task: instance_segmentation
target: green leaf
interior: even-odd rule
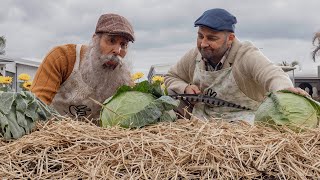
[[[172,110],[168,111],[163,112],[163,113],[160,117],[159,121],[162,122],[170,122],[175,121],[177,117],[176,118],[176,113]]]
[[[39,117],[39,116],[35,110],[36,109],[38,108],[38,104],[37,101],[33,100],[34,101],[29,102],[28,106],[25,112],[25,115],[30,118],[33,120],[31,121],[36,121]]]
[[[136,84],[132,89],[132,91],[137,91],[145,93],[150,93],[152,90],[152,85],[147,81],[143,81],[141,82]]]
[[[25,128],[26,134],[30,134],[35,126],[35,122],[30,118],[28,117],[24,118],[26,119],[27,125]]]
[[[309,98],[299,95],[292,93],[289,91],[280,91],[278,92],[273,92],[269,93],[263,103],[259,107],[255,114],[255,123],[260,124],[265,124],[273,126],[284,125],[297,132],[302,130],[307,127],[309,128],[313,128],[317,127],[319,123],[318,121],[320,109],[319,103]]]
[[[22,136],[31,132],[35,125],[35,122],[39,120],[46,120],[50,118],[53,114],[58,113],[50,107],[45,104],[34,96],[31,92],[27,91],[23,91],[18,93],[16,92],[0,92],[0,117],[1,133],[7,140],[12,138],[16,139],[22,137]]]
[[[6,85],[0,84],[0,92],[11,92],[12,91],[11,87],[7,84]]]
[[[160,121],[160,117],[167,111],[172,110],[173,108],[178,106],[179,102],[175,100],[168,96],[163,96],[157,99],[154,98],[151,94],[134,91],[130,91],[121,94],[111,101],[106,100],[104,103],[104,106],[101,112],[101,123],[103,127],[108,127],[118,125],[125,128],[140,127]],[[171,116],[169,120],[172,120]]]
[[[132,91],[132,87],[125,85],[121,86],[120,89],[119,87],[117,91],[113,96],[114,98],[123,93],[123,92]]]
[[[16,94],[13,92],[0,92],[0,111],[5,114],[8,114],[10,112],[12,105],[16,98]]]
[[[26,97],[21,94],[17,94],[15,101],[16,105],[16,110],[22,112],[23,114],[26,110],[28,105],[28,101],[30,100],[24,98]]]
[[[23,128],[26,129],[28,124],[27,124],[25,116],[23,112],[17,111],[16,112],[16,120],[18,125]]]
[[[129,91],[123,93],[119,95],[114,99],[110,101],[107,99],[103,104],[104,106],[101,112],[101,116],[102,126],[105,127],[109,127],[117,125],[123,120],[126,119],[134,114],[138,112],[154,100],[155,98],[150,94],[134,91]]]
[[[59,114],[56,110],[42,102],[40,99],[36,98],[36,101],[38,105],[37,112],[41,120],[45,120],[49,119],[54,115],[60,116],[59,115]]]
[[[115,98],[119,96],[121,94],[125,92],[134,91],[145,93],[147,93],[151,94],[156,97],[160,97],[165,94],[162,93],[160,82],[159,84],[159,82],[151,84],[146,80],[141,82],[136,84],[136,85],[132,87],[125,85],[122,86],[118,88],[117,92],[111,97],[106,100],[105,99],[105,103],[111,101]]]
[[[168,96],[163,96],[153,101],[139,112],[134,114],[127,119],[121,121],[119,125],[122,127],[129,128],[137,128],[145,126],[151,124],[153,124],[160,121],[160,117],[169,110],[172,110],[173,108],[178,106],[179,102],[175,100]],[[172,120],[171,118],[167,120]]]
[[[7,130],[8,124],[9,126],[8,120],[6,116],[6,115],[1,112],[0,113],[0,119],[1,131],[0,131],[3,136],[5,133],[6,128]]]
[[[25,133],[24,129],[17,123],[17,119],[15,106],[13,106],[12,109],[7,116],[8,124],[9,124],[6,130],[6,132],[9,132],[10,132],[10,137],[16,139],[17,139],[23,136]],[[8,138],[9,133],[7,135]]]
[[[151,93],[155,96],[159,98],[160,97],[164,94],[163,93],[162,91],[160,82],[156,82],[152,84],[151,87]]]

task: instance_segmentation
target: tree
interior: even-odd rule
[[[297,65],[300,65],[299,61],[295,60],[296,61],[293,61],[290,63],[286,61],[283,61],[277,65],[284,66],[289,66],[293,67]]]
[[[283,62],[279,64],[282,66],[290,66],[288,62],[286,61],[281,61]]]
[[[314,50],[313,52],[312,50],[312,57],[315,62],[315,60],[317,55],[319,55],[320,51],[319,52],[320,48],[320,32],[318,32],[314,35],[313,40],[312,42],[314,46],[316,46]]]
[[[4,36],[0,36],[0,55],[4,55],[5,53],[5,49],[4,51],[6,44],[6,40]]]
[[[300,62],[296,60],[291,62],[291,66],[293,67],[297,65],[300,65]]]

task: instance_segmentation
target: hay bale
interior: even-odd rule
[[[174,123],[162,123],[140,129],[101,128],[85,122],[80,122],[66,119],[62,121],[51,121],[45,124],[38,124],[36,131],[17,140],[8,142],[1,140],[0,155],[0,177],[7,178],[22,178],[53,179],[68,178],[72,179],[79,178],[142,179],[194,179],[215,178],[224,179],[228,178],[236,179],[243,178],[247,179],[258,178],[287,179],[285,178],[302,179],[320,177],[320,131],[317,129],[298,134],[289,131],[285,133],[266,127],[258,126],[251,126],[245,123],[230,123],[213,121],[207,122],[196,120],[189,121],[185,120],[179,120]]]

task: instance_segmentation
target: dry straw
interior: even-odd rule
[[[179,120],[173,123],[163,123],[139,129],[130,130],[118,128],[101,128],[87,122],[82,122],[67,119],[60,121],[51,121],[37,125],[36,131],[17,140],[9,142],[1,140],[0,159],[0,177],[4,178],[39,179],[77,179],[81,178],[88,179],[210,179],[214,178],[223,179],[277,179],[312,179],[320,177],[320,148],[319,144],[320,134],[319,128],[298,134],[289,131],[282,133],[270,128],[259,126],[251,126],[245,123],[231,123],[212,121],[207,122],[196,120]]]

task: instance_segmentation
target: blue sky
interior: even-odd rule
[[[184,53],[195,46],[197,28],[193,27],[193,22],[206,10],[212,8],[225,8],[237,17],[236,36],[241,40],[248,40],[254,43],[271,61],[276,62],[298,60],[301,64],[302,71],[297,73],[298,75],[305,74],[315,76],[319,60],[314,63],[311,59],[310,53],[313,47],[311,41],[314,33],[320,30],[319,0],[310,0],[306,1],[298,0],[271,0],[267,1],[249,0],[238,1],[224,0],[202,0],[198,1],[184,0],[172,0],[168,1],[160,0],[89,0],[57,0],[53,1],[45,0],[2,0],[0,10],[0,35],[4,35],[7,40],[6,55],[13,57],[29,58],[41,60],[51,48],[57,45],[71,43],[77,44],[89,42],[95,29],[96,22],[102,13],[117,13],[124,16],[133,24],[136,36],[136,42],[130,45],[130,49],[127,58],[133,63],[133,71],[147,72],[152,64],[173,63],[179,60]]]

